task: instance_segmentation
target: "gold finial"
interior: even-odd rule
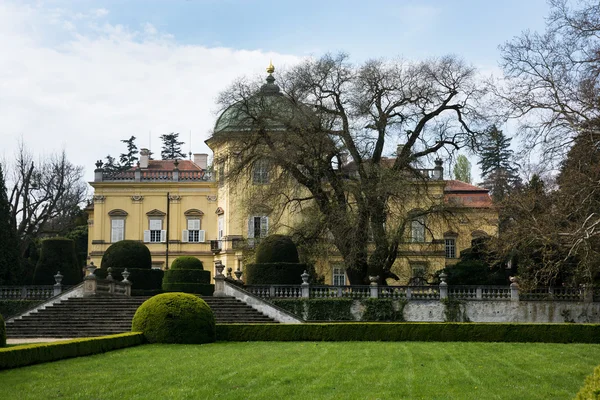
[[[270,60],[270,63],[266,70],[268,72],[266,73],[272,74],[275,70],[275,68],[272,63],[272,60]]]

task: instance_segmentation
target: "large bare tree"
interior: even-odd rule
[[[364,284],[370,276],[379,276],[381,281],[394,276],[391,269],[411,220],[440,210],[444,201],[422,202],[418,208],[416,199],[425,194],[427,186],[416,181],[424,176],[417,170],[427,158],[429,164],[437,154],[473,144],[478,134],[488,122],[481,115],[479,105],[486,95],[477,81],[476,71],[457,58],[449,56],[420,62],[371,60],[357,66],[350,63],[347,55],[339,54],[308,60],[277,75],[277,85],[271,74],[264,85],[257,81],[241,79],[221,95],[220,101],[229,124],[226,129],[216,131],[211,141],[236,139],[235,162],[230,163],[227,179],[247,179],[249,169],[270,165],[271,183],[259,190],[264,200],[278,210],[288,207],[310,213],[309,224],[314,233],[326,233],[344,260],[351,284]]]
[[[80,206],[84,202],[88,188],[83,178],[83,168],[72,164],[67,158],[64,151],[35,161],[32,153],[21,143],[7,178],[7,187],[11,212],[11,217],[20,240],[20,250],[21,256],[25,255],[32,241],[45,233],[54,234],[58,231],[67,229],[72,221],[80,212]]]

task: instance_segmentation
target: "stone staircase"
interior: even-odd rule
[[[6,322],[6,332],[8,338],[70,338],[100,336],[131,331],[131,321],[137,308],[150,297],[85,297],[83,298],[72,298],[19,319]],[[232,297],[202,297],[208,304],[214,312],[217,323],[275,323],[275,321],[242,302]]]

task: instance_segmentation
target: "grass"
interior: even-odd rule
[[[596,365],[600,363],[600,345],[566,344],[391,342],[240,342],[203,345],[146,345],[103,354],[14,369],[0,372],[1,397],[8,399],[72,398],[77,399],[188,399],[218,398],[235,399],[524,399],[569,399],[573,397]]]

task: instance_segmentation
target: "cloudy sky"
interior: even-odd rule
[[[151,145],[153,151],[160,152],[159,136],[164,133],[180,132],[188,152],[191,131],[191,151],[209,152],[204,144],[216,119],[216,97],[235,77],[262,75],[271,58],[276,67],[291,65],[304,57],[319,56],[326,52],[346,51],[356,63],[370,58],[397,57],[420,59],[453,53],[486,72],[496,71],[499,57],[498,46],[526,29],[542,31],[548,8],[544,0],[506,0],[499,2],[475,0],[368,1],[338,0],[269,1],[239,0],[0,0],[0,158],[9,161],[20,139],[37,155],[64,150],[72,162],[85,167],[87,180],[93,179],[94,161],[110,154],[116,156],[125,149],[120,140],[136,135],[139,148]]]

